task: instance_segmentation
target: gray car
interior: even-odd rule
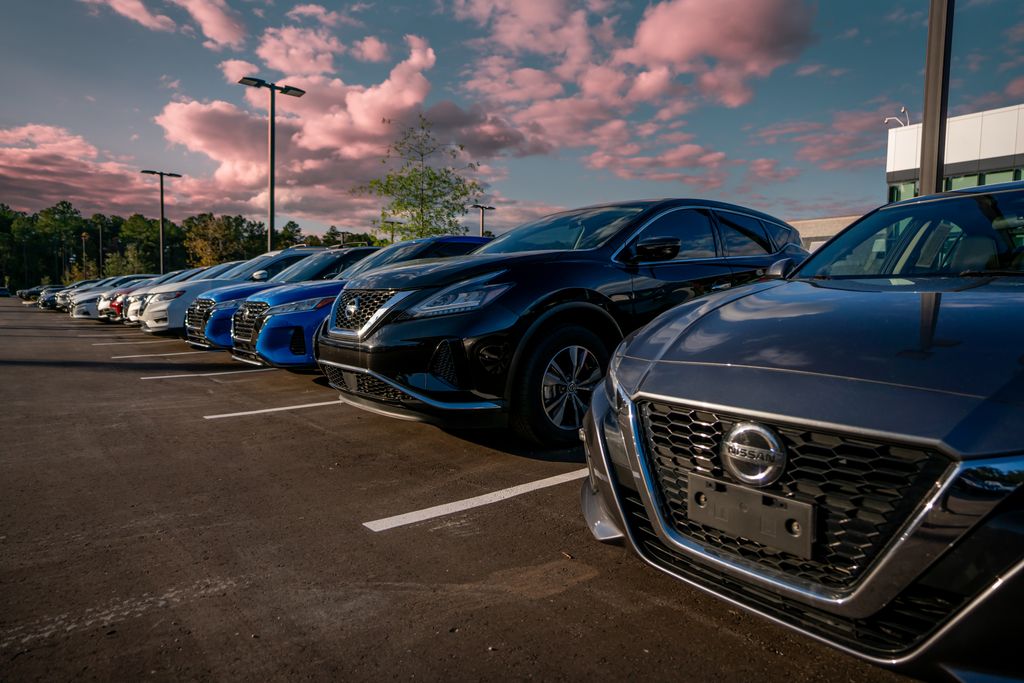
[[[764,281],[694,300],[663,315],[618,346],[582,429],[590,472],[581,492],[587,526],[600,541],[624,541],[649,564],[693,586],[866,660],[917,675],[973,680],[988,674],[1019,677],[1024,670],[1015,649],[1024,630],[1024,264],[1024,182],[923,197],[882,207],[862,218],[815,253],[792,274],[788,263],[775,263]]]

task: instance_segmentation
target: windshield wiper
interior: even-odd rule
[[[958,273],[958,277],[1010,276],[1024,277],[1024,271],[1002,270],[966,270]]]

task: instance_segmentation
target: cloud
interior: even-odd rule
[[[758,158],[749,162],[748,167],[748,182],[752,184],[762,184],[768,182],[784,182],[794,178],[800,175],[800,170],[796,168],[779,168],[779,163],[777,159],[763,158]]]
[[[268,67],[289,75],[302,75],[334,72],[334,56],[345,51],[344,45],[325,30],[295,27],[282,27],[280,28],[268,28],[261,37],[256,53]]]
[[[902,7],[898,7],[884,16],[884,20],[890,23],[902,24],[907,23],[921,24],[926,21],[927,16],[925,12],[921,10],[909,11]]]
[[[294,7],[286,13],[287,17],[294,20],[299,20],[305,18],[311,18],[323,25],[329,27],[335,27],[341,25],[346,25],[358,27],[364,23],[341,12],[329,10],[320,5],[314,4],[301,4]],[[353,6],[352,11],[357,11]]]
[[[491,55],[474,64],[466,70],[465,86],[467,90],[483,96],[488,100],[497,103],[519,103],[556,97],[564,94],[564,88],[558,79],[546,71],[530,67],[517,68],[515,61],[507,56]]]
[[[228,83],[235,84],[243,77],[252,75],[258,73],[259,67],[249,62],[242,60],[233,59],[223,61],[218,65]]]
[[[210,49],[219,50],[228,47],[235,49],[241,49],[245,43],[247,32],[239,14],[232,9],[225,0],[168,0],[172,3],[186,10],[195,22],[199,24],[200,29],[207,39],[203,45]]]
[[[821,71],[825,66],[821,64],[810,64],[799,67],[796,71],[796,75],[802,77],[812,75]]]
[[[134,21],[147,28],[153,30],[169,32],[174,31],[177,27],[176,23],[166,15],[160,15],[152,13],[141,0],[78,0],[92,7],[105,6],[124,17]]]
[[[387,61],[389,54],[388,46],[375,36],[367,36],[367,37],[354,43],[350,52],[352,56],[361,61],[370,62],[382,62]]]

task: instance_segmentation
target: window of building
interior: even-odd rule
[[[977,187],[979,184],[979,174],[972,174],[974,175],[969,175],[954,177],[948,179],[948,188],[951,190],[955,190],[973,187]]]
[[[989,172],[984,174],[982,184],[987,185],[1014,181],[1014,170],[1007,170],[1005,171]]]

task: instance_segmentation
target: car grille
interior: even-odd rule
[[[321,368],[327,377],[329,382],[334,388],[347,393],[352,393],[387,402],[398,403],[408,398],[407,394],[385,382],[381,381],[370,375],[349,371],[327,364],[321,364]]]
[[[334,327],[338,329],[356,331],[360,330],[387,301],[395,294],[397,290],[388,289],[386,290],[343,290],[340,296],[334,320]],[[355,312],[350,316],[346,311],[350,305],[355,305]]]
[[[200,298],[193,302],[187,310],[185,320],[187,328],[195,329],[201,332],[205,329],[206,323],[215,304],[215,302],[211,299]]]
[[[244,302],[233,315],[232,337],[233,341],[254,345],[258,330],[263,321],[262,316],[269,308],[269,304],[262,302]]]
[[[921,501],[949,464],[942,456],[926,450],[786,425],[769,425],[779,433],[789,453],[787,468],[778,482],[759,490],[815,505],[817,531],[812,559],[805,559],[689,520],[687,510],[687,479],[691,471],[720,480],[729,480],[718,455],[723,436],[742,418],[669,403],[641,401],[638,405],[642,421],[648,461],[653,470],[663,519],[679,533],[695,541],[782,574],[838,590],[853,585]]]
[[[839,616],[781,596],[777,593],[738,581],[675,552],[663,543],[651,524],[646,510],[634,491],[624,489],[620,484],[620,501],[626,522],[639,552],[653,564],[737,602],[775,618],[795,628],[801,629],[853,650],[877,657],[890,658],[922,642],[967,601],[964,597],[921,582],[911,585],[880,611],[868,618],[854,619]]]

